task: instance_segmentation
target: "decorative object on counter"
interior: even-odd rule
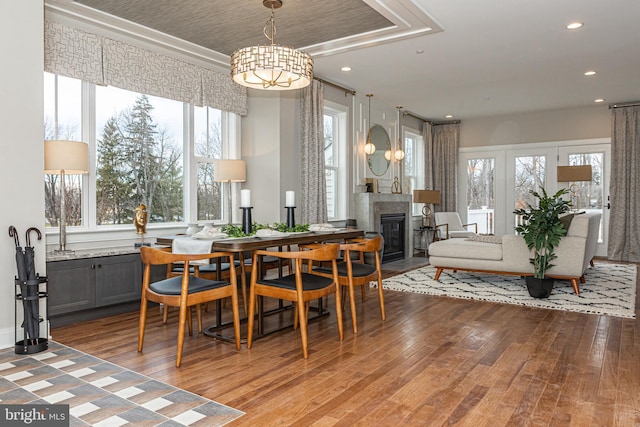
[[[150,243],[144,243],[144,235],[146,232],[146,227],[148,219],[148,213],[146,205],[141,204],[135,209],[134,224],[136,229],[136,233],[140,236],[141,242],[135,243],[135,247],[150,246]]]
[[[398,177],[394,177],[394,178],[391,189],[392,189],[391,192],[393,194],[402,194],[402,188],[399,182],[399,181]]]
[[[288,90],[302,88],[308,86],[313,78],[313,59],[307,53],[288,47],[275,44],[276,28],[274,14],[275,8],[280,8],[283,4],[282,0],[263,0],[263,5],[271,10],[271,16],[263,30],[263,34],[271,43],[270,45],[252,46],[235,50],[231,55],[230,64],[232,79],[240,85],[257,89],[270,90]]]
[[[432,211],[429,205],[432,204],[440,204],[441,196],[440,191],[436,190],[423,190],[413,190],[413,203],[425,203],[422,210],[423,216],[422,227],[431,227],[431,215]]]
[[[226,183],[227,208],[228,224],[232,224],[232,193],[231,182],[246,182],[246,163],[242,160],[219,159],[214,161],[214,178],[216,182],[222,182]]]
[[[84,174],[88,173],[89,159],[89,151],[88,144],[79,141],[57,140],[47,140],[44,145],[45,155],[45,174],[49,174],[60,175],[60,206],[59,229],[59,248],[55,251],[62,254],[72,252],[74,252],[66,249],[66,190],[65,175],[70,174]]]
[[[374,178],[365,178],[365,185],[368,193],[378,193],[378,180]]]
[[[588,182],[592,181],[592,165],[582,165],[578,166],[557,166],[557,182],[567,182],[571,183],[569,188],[571,208],[572,212],[577,213],[580,208],[580,189],[576,183],[579,182]]]
[[[355,228],[357,227],[357,223],[356,219],[346,219],[345,223],[345,227],[348,228]]]
[[[197,223],[189,223],[187,229],[185,230],[185,234],[188,235],[192,235],[197,234],[200,230],[199,224]]]
[[[40,299],[48,296],[48,290],[40,291],[40,285],[47,282],[47,277],[41,277],[35,272],[34,249],[30,241],[30,233],[34,230],[37,234],[38,240],[42,240],[42,234],[39,229],[32,227],[25,232],[26,242],[24,249],[20,246],[19,238],[15,226],[9,226],[9,236],[15,238],[17,273],[15,277],[15,286],[20,290],[16,294],[16,301],[22,301],[23,311],[23,340],[18,341],[17,308],[15,317],[16,321],[15,329],[16,333],[15,354],[31,354],[43,351],[48,348],[48,338],[40,338],[40,323],[44,320],[40,316],[39,311]]]

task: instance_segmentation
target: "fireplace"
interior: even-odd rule
[[[413,238],[412,227],[412,199],[410,194],[371,193],[354,193],[355,204],[354,209],[358,227],[367,232],[373,232],[383,234],[385,245],[383,256],[383,262],[412,257],[411,247]],[[394,217],[401,216],[403,220],[391,219],[395,224],[383,225],[382,216]]]
[[[394,214],[380,214],[380,229],[384,239],[384,247],[382,263],[388,262],[405,258],[405,213],[396,213]]]

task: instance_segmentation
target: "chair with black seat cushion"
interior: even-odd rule
[[[336,314],[339,336],[342,342],[343,336],[342,311],[341,307],[340,288],[338,284],[337,268],[335,260],[339,252],[339,244],[326,244],[314,249],[302,251],[285,251],[281,252],[262,250],[253,251],[252,262],[255,266],[259,256],[271,256],[281,259],[294,261],[294,273],[283,277],[267,279],[259,277],[258,269],[253,269],[251,275],[249,304],[247,347],[251,348],[253,340],[253,330],[257,296],[268,297],[290,301],[296,304],[296,319],[293,324],[299,323],[304,359],[308,358],[308,346],[307,319],[309,302],[335,293]],[[305,262],[323,261],[332,263],[332,274],[330,278],[310,274],[304,271]]]
[[[176,363],[176,368],[181,365],[184,342],[185,328],[190,307],[224,298],[231,297],[233,319],[236,348],[240,350],[240,326],[235,266],[232,253],[221,252],[204,254],[176,254],[149,247],[140,247],[141,258],[144,265],[138,340],[138,351],[142,352],[147,314],[147,305],[149,301],[171,306],[179,307],[179,318]],[[230,274],[229,281],[208,280],[189,273],[190,267],[189,263],[200,260],[204,260],[218,257],[223,257],[230,261]],[[152,283],[150,281],[152,265],[163,265],[172,263],[183,263],[184,267],[182,274]],[[202,322],[200,310],[197,310],[198,324],[198,332],[202,334]],[[189,323],[189,332],[191,335],[191,327]]]
[[[218,276],[218,262],[211,262],[212,260],[207,260],[202,262],[192,263],[189,268],[190,274],[198,276],[205,279],[214,280],[225,280],[230,278],[230,263],[226,262],[220,262],[220,273]],[[183,275],[184,267],[183,263],[172,263],[167,265],[166,279],[167,278]],[[244,303],[244,307],[245,315],[247,310],[246,299],[246,286],[244,280],[242,282],[242,292]],[[168,316],[168,307],[164,305],[163,312],[163,323],[167,324]],[[236,268],[241,266],[240,260],[234,260],[234,264]]]
[[[381,258],[380,253],[383,247],[383,237],[379,236],[371,239],[362,238],[352,239],[345,243],[340,245],[340,248],[343,253],[343,261],[337,263],[338,275],[338,279],[341,286],[347,287],[349,297],[353,329],[354,333],[357,333],[357,320],[355,298],[355,287],[360,286],[362,290],[362,297],[364,300],[364,287],[372,281],[376,280],[378,285],[378,295],[382,320],[386,320],[382,283],[381,262]],[[314,267],[313,273],[326,277],[330,277],[332,271],[324,267]],[[365,263],[365,255],[370,254],[373,259],[373,265]]]

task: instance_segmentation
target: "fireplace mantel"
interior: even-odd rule
[[[404,248],[405,259],[411,257],[413,244],[412,239],[413,235],[412,230],[412,196],[408,194],[368,193],[354,193],[355,209],[355,215],[358,228],[369,231],[381,232],[380,225],[380,215],[401,213],[405,213]]]

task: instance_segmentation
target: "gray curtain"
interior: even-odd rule
[[[640,106],[630,106],[613,108],[611,120],[612,130],[612,144],[611,179],[609,191],[611,202],[608,242],[608,259],[632,262],[640,262],[640,200],[638,189],[640,189]]]
[[[423,132],[425,140],[425,172],[427,188],[441,191],[441,203],[435,206],[435,211],[444,212],[457,212],[457,158],[459,142],[459,124],[433,125],[425,123]]]
[[[324,152],[324,136],[323,87],[321,82],[313,80],[311,84],[302,90],[300,107],[301,115],[301,187],[302,191],[301,222],[310,224],[327,222],[326,194]]]

